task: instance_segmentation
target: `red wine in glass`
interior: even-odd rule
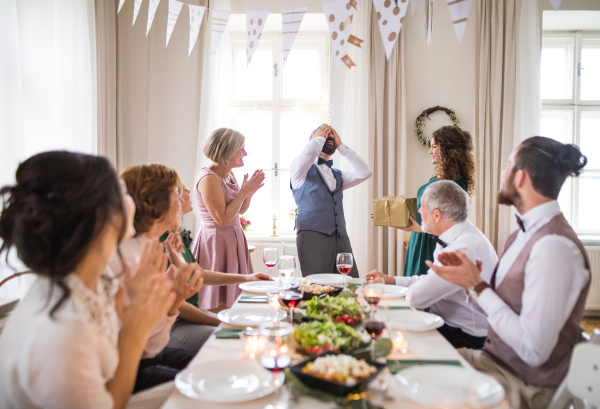
[[[295,306],[299,300],[300,300],[304,297],[303,296],[297,292],[293,291],[284,291],[280,293],[280,297],[285,305],[289,308],[291,309],[295,308]]]
[[[371,307],[373,307],[377,306],[381,299],[381,297],[375,296],[365,296],[365,299],[369,305],[370,303]]]
[[[369,321],[364,324],[365,331],[366,330],[373,339],[375,339],[382,334],[385,328],[385,324],[383,322],[375,321]]]
[[[348,266],[344,265],[346,266],[339,266],[337,267],[339,272],[342,274],[346,275],[347,274],[351,271],[352,267],[353,266]]]
[[[278,372],[279,370],[287,368],[291,362],[291,356],[287,355],[269,356],[271,355],[259,355],[259,361],[262,366],[270,371],[274,372]]]
[[[277,264],[274,262],[267,262],[265,263],[267,267],[271,268],[275,266]]]

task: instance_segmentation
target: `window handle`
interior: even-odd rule
[[[278,163],[275,163],[274,167],[272,169],[274,172],[274,176],[278,177],[276,176],[278,176],[278,172],[279,168],[278,167]]]
[[[277,77],[278,75],[278,70],[276,62],[273,66],[274,72],[274,76]]]
[[[581,63],[578,63],[577,69],[578,73],[578,76],[581,76],[581,70],[585,69],[582,66],[581,68]]]

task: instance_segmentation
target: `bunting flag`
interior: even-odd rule
[[[358,48],[362,48],[360,44],[364,42],[364,40],[358,38],[353,35],[350,35],[348,41],[348,43],[352,44],[358,47]]]
[[[157,8],[160,2],[160,0],[150,0],[148,15],[148,18],[146,35],[147,37],[152,24]]]
[[[265,26],[266,20],[269,14],[270,10],[246,10],[246,25],[247,35],[246,40],[247,66],[249,66],[254,52],[257,48],[257,46]]]
[[[356,66],[356,64],[352,61],[348,55],[345,55],[341,60],[349,69],[353,66]]]
[[[350,35],[352,20],[353,15],[355,10],[352,6],[352,0],[329,0],[331,1],[326,1],[321,4],[325,14],[330,31],[332,43],[332,49],[338,66],[344,55],[344,49],[347,41]]]
[[[281,10],[282,14],[282,44],[283,66],[285,67],[286,61],[295,39],[296,35],[298,32],[308,5],[295,6],[297,7],[284,8]]]
[[[408,0],[403,1],[399,0],[397,5],[391,0],[372,0],[376,11],[381,36],[383,41],[386,54],[386,59],[389,59],[395,44],[397,41],[408,7]]]
[[[169,0],[168,16],[167,27],[166,42],[166,46],[168,46],[169,41],[176,23],[182,7],[183,3],[177,0]]]
[[[213,58],[215,54],[228,22],[231,12],[230,10],[212,10],[212,37],[211,54],[211,58]]]
[[[120,0],[119,3],[118,8],[118,12],[116,13],[119,13],[121,9],[124,4],[125,0]]]
[[[562,0],[550,0],[550,2],[555,10],[559,10]]]
[[[410,1],[410,11],[411,15],[413,15],[415,11],[415,10],[420,9],[423,14],[425,10],[424,6],[424,2],[421,0],[412,0],[414,1]]]
[[[196,41],[199,34],[199,30],[202,22],[206,7],[202,6],[188,5],[189,9],[190,23],[190,35],[189,44],[188,57],[190,56]]]
[[[466,26],[470,8],[473,0],[447,0],[450,12],[451,18],[453,22],[456,35],[459,43],[461,42]]]
[[[132,26],[135,24],[137,18],[142,2],[142,0],[135,0],[134,5],[133,17]]]

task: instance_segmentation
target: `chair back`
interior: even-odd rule
[[[586,402],[590,406],[600,407],[600,345],[592,342],[578,344],[574,347],[569,369],[566,378],[567,387],[571,395]]]
[[[298,253],[296,245],[289,245],[291,244],[282,243],[283,251],[283,255],[296,256],[298,256]]]

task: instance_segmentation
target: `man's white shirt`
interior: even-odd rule
[[[521,314],[517,314],[491,289],[483,290],[478,299],[479,304],[488,316],[488,322],[501,339],[511,347],[526,364],[535,367],[547,362],[558,340],[559,334],[572,312],[582,290],[589,281],[589,272],[585,265],[584,257],[575,243],[565,237],[557,235],[547,235],[533,245],[526,264]],[[503,255],[499,263],[495,283],[496,287],[500,285],[526,243],[541,228],[561,212],[557,201],[551,201],[529,210],[522,218],[525,232],[519,230],[516,239]]]
[[[308,142],[303,149],[298,157],[293,160],[290,166],[290,175],[292,188],[297,189],[301,187],[305,181],[309,170],[313,163],[316,163],[326,141],[325,137],[315,137]],[[351,171],[342,170],[343,190],[356,186],[372,176],[372,171],[368,164],[355,151],[343,144],[337,148],[337,151],[349,161],[353,168]],[[318,165],[317,166],[330,190],[334,191],[337,185],[336,180],[331,168],[324,164]]]
[[[396,284],[409,287],[406,296],[409,305],[416,308],[430,308],[431,312],[442,317],[449,326],[462,329],[467,334],[478,337],[487,337],[488,322],[484,312],[475,301],[471,300],[464,288],[454,285],[439,277],[433,270],[429,269],[427,274],[419,276],[403,277],[396,277]],[[497,255],[492,245],[482,232],[468,220],[454,225],[438,237],[448,245],[444,248],[438,243],[434,252],[434,265],[442,266],[437,259],[439,254],[459,250],[474,262],[478,259],[483,262],[482,277],[488,284],[498,260]]]

